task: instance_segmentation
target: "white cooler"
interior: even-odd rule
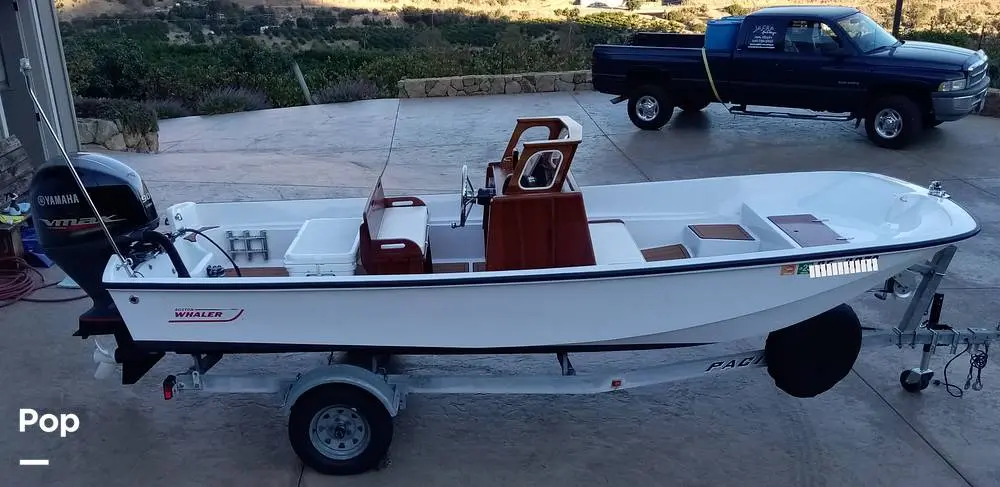
[[[290,276],[317,276],[354,275],[355,271],[360,238],[360,226],[363,218],[322,218],[306,220],[289,246],[284,256],[285,266]]]

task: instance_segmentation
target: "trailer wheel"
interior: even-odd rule
[[[932,371],[921,371],[918,369],[909,369],[903,371],[900,376],[900,383],[904,390],[911,393],[916,393],[922,391],[928,387],[934,375]]]
[[[666,94],[664,90],[654,85],[643,85],[631,92],[627,108],[629,117],[635,126],[644,130],[657,130],[663,127],[671,118],[674,107],[673,103]]]
[[[924,123],[920,108],[914,101],[904,95],[888,95],[877,99],[869,105],[866,115],[865,122],[866,132],[870,140],[879,147],[894,149],[902,149],[912,141],[921,131],[924,127]]]
[[[292,448],[304,463],[317,472],[328,475],[356,475],[378,468],[386,457],[393,435],[392,417],[382,404],[368,392],[354,386],[342,384],[332,384],[318,387],[306,393],[297,400],[291,409],[288,430]]]
[[[860,352],[862,341],[862,328],[859,318],[849,305],[843,304],[812,318],[770,333],[767,337],[765,347],[765,357],[768,373],[781,390],[796,398],[810,398],[827,391],[841,381],[851,370]]]

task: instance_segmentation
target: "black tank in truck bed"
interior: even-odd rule
[[[981,110],[989,83],[986,53],[942,44],[898,40],[857,8],[818,6],[767,7],[746,16],[735,16],[709,21],[705,34],[638,33],[625,45],[596,45],[592,54],[593,89],[616,96],[615,102],[628,100],[628,113],[634,124],[642,129],[657,130],[668,122],[675,108],[697,112],[713,102],[730,103],[729,111],[736,114],[831,120],[864,120],[869,138],[881,147],[902,148],[922,130]],[[792,111],[747,110],[750,105],[783,109]]]

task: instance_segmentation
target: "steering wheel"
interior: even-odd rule
[[[460,223],[452,223],[451,228],[464,227],[470,210],[472,206],[476,201],[476,192],[468,176],[468,169],[467,165],[463,165],[462,170],[460,186]]]

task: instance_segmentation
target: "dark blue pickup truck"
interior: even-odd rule
[[[592,65],[594,90],[618,96],[612,102],[628,101],[628,113],[633,123],[641,129],[658,130],[669,121],[676,106],[686,111],[699,111],[713,102],[725,103],[733,114],[823,120],[864,121],[869,140],[882,147],[898,149],[910,143],[922,130],[981,111],[990,82],[986,53],[942,44],[898,40],[857,8],[821,6],[767,7],[746,16],[735,16],[709,21],[705,34],[639,33],[626,45],[598,45],[594,47]],[[751,106],[799,110],[786,111],[748,110]]]

